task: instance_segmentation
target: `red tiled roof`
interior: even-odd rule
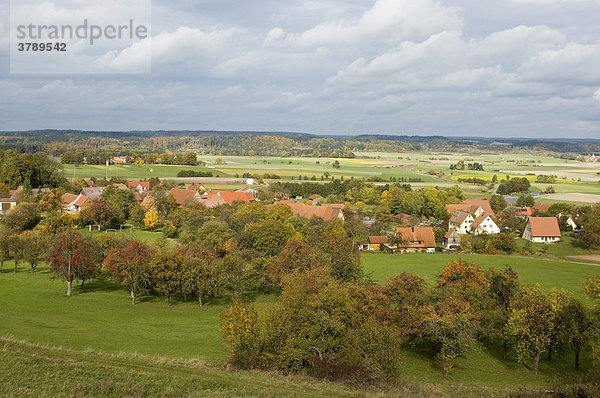
[[[521,216],[530,216],[532,215],[532,211],[530,207],[515,207],[516,211],[517,209],[517,214]]]
[[[456,231],[456,230],[457,229],[453,228],[451,229],[444,235],[447,239],[451,237]]]
[[[72,204],[79,207],[83,206],[86,203],[90,200],[88,196],[81,194],[80,194]]]
[[[235,201],[242,201],[248,203],[255,201],[254,195],[249,192],[242,192],[222,191],[217,191],[219,196],[223,199],[226,203],[231,204]]]
[[[12,198],[17,196],[22,192],[22,188],[20,185],[18,188],[14,190],[10,190],[10,197]]]
[[[74,202],[77,198],[79,196],[74,194],[68,193],[64,193],[66,194],[61,195],[61,201],[65,204],[70,204]]]
[[[314,194],[308,197],[310,198],[307,199],[313,200],[321,197],[321,196],[317,194]]]
[[[432,227],[396,227],[396,233],[399,234],[402,241],[399,247],[414,248],[436,248],[435,237]]]
[[[313,217],[317,217],[322,219],[325,221],[330,221],[338,217],[342,209],[332,207],[320,206],[314,206],[299,204],[287,204],[293,211],[294,215],[305,218],[309,219]]]
[[[142,190],[146,190],[146,191],[150,190],[150,183],[147,181],[131,181],[133,182],[128,182],[128,187],[131,189],[137,189],[138,185],[142,187]]]
[[[488,215],[484,213],[479,216],[480,217],[475,218],[474,222],[471,225],[471,229],[474,230],[484,222],[488,217]]]
[[[187,201],[192,200],[193,200],[196,193],[197,192],[185,189],[174,188],[170,190],[169,194],[174,198],[176,202],[179,207],[183,206]]]
[[[386,236],[369,236],[369,238],[368,239],[371,244],[384,244],[388,243],[388,237]]]
[[[335,203],[333,204],[325,204],[322,206],[329,207],[339,209],[345,209],[345,204]]]
[[[557,218],[553,217],[529,217],[529,222],[531,226],[532,236],[537,237],[561,237],[561,234]]]
[[[460,211],[456,211],[452,216],[450,219],[450,222],[455,223],[460,225],[461,224],[467,219],[470,214],[471,213]]]
[[[150,209],[153,205],[155,201],[154,197],[147,195],[143,200],[140,205],[142,207],[146,210],[150,210]]]
[[[456,211],[460,211],[470,213],[474,213],[480,206],[485,213],[491,216],[494,216],[494,213],[489,203],[489,199],[467,199],[462,202],[458,204],[450,204],[445,206],[449,214],[454,214]]]
[[[534,208],[533,206],[533,211],[538,212],[546,212],[549,210],[550,206],[550,205],[539,203],[535,203]]]

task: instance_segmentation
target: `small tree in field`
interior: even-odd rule
[[[199,305],[203,307],[203,298],[219,296],[225,288],[225,276],[222,261],[208,252],[200,253],[190,257],[187,256],[183,258],[182,267],[182,284],[181,289],[184,296],[191,293],[197,296]]]
[[[225,311],[222,318],[220,330],[223,338],[230,347],[231,351],[230,361],[234,365],[242,367],[251,367],[255,354],[255,347],[257,342],[258,324],[258,315],[256,309],[252,306],[244,302],[242,298],[237,297],[232,300],[230,305]]]
[[[554,321],[553,314],[554,312],[547,294],[538,287],[534,288],[523,288],[518,298],[511,303],[511,313],[507,325],[507,333],[515,343],[515,347],[519,361],[522,363],[529,359],[533,359],[533,370],[537,372],[541,354],[547,351],[550,344]]]
[[[150,211],[146,213],[146,214],[143,221],[145,226],[149,228],[153,229],[159,224],[160,220],[160,219],[157,213],[153,211]]]
[[[154,253],[153,249],[141,242],[137,241],[130,241],[123,247],[115,247],[111,249],[103,264],[104,269],[112,276],[128,288],[132,299],[132,305],[135,305],[137,296],[146,292],[148,283],[150,279],[149,263],[152,258]]]
[[[95,256],[89,249],[89,246],[80,233],[70,230],[65,230],[56,239],[52,245],[47,259],[50,264],[51,271],[55,274],[55,278],[59,278],[64,279],[67,283],[67,296],[72,296],[72,283],[74,279],[83,277],[84,275],[88,278],[92,277],[97,273],[98,269]]]
[[[37,267],[39,260],[47,253],[49,246],[49,237],[39,230],[29,230],[20,234],[20,238],[24,249],[24,259],[30,263],[32,273],[34,273]]]
[[[180,288],[182,268],[182,256],[174,251],[166,249],[163,249],[156,253],[150,262],[151,278],[153,288],[160,294],[166,296],[168,305],[171,306],[171,295],[177,292]]]
[[[12,249],[12,241],[15,236],[13,232],[7,229],[3,229],[0,233],[0,271],[2,271],[4,264],[4,262],[10,259],[10,253]]]

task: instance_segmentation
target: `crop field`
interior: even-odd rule
[[[192,166],[137,165],[114,165],[108,166],[80,165],[74,169],[72,165],[65,165],[63,169],[66,178],[80,177],[87,178],[117,177],[129,179],[146,179],[153,177],[173,179],[180,170],[211,171],[215,178],[240,177],[246,173],[263,175],[267,174],[276,175],[285,180],[298,180],[299,176],[322,181],[332,178],[381,178],[386,181],[394,180],[411,183],[414,187],[447,187],[458,184],[469,197],[486,197],[490,195],[487,187],[458,182],[459,179],[477,178],[490,181],[495,174],[500,179],[507,177],[525,177],[532,183],[531,192],[544,192],[547,187],[552,186],[557,194],[538,196],[541,202],[567,201],[582,204],[597,203],[600,198],[600,176],[600,165],[556,158],[551,156],[508,154],[454,154],[436,153],[430,154],[412,152],[408,153],[357,153],[357,158],[352,159],[221,156],[200,156],[199,160],[205,161],[208,167]],[[469,163],[478,162],[484,166],[484,171],[460,170],[450,170],[450,166],[459,161]],[[225,182],[214,181],[207,187],[215,189],[237,189]],[[551,175],[556,177],[555,183],[536,183],[537,175]],[[339,162],[339,168],[334,166],[335,161]],[[575,196],[569,194],[584,194]]]

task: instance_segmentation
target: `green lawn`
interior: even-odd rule
[[[600,273],[600,266],[592,264],[583,264],[578,261],[555,258],[543,258],[539,256],[523,257],[515,255],[508,256],[504,255],[454,254],[413,254],[395,255],[380,253],[362,253],[361,260],[365,271],[376,282],[383,283],[391,276],[406,271],[420,275],[427,279],[431,284],[435,283],[438,274],[448,262],[460,259],[470,261],[486,269],[492,266],[501,269],[510,265],[518,275],[522,285],[534,285],[538,284],[543,288],[548,289],[554,287],[565,288],[584,298],[583,286],[586,280]]]

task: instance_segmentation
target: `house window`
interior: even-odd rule
[[[10,203],[2,203],[2,211],[6,211],[10,209],[11,206]]]

